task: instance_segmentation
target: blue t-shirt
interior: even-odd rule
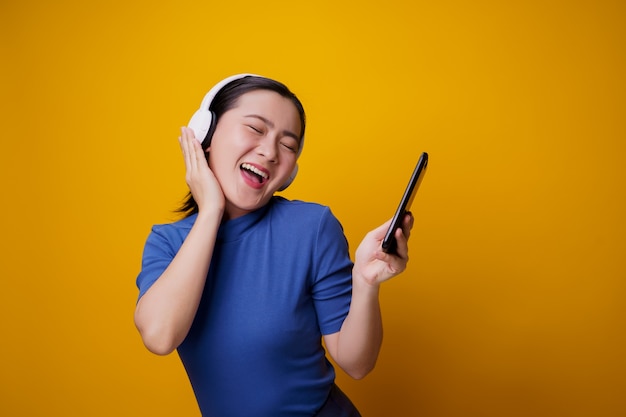
[[[193,325],[178,351],[189,377],[202,413],[207,417],[249,417],[312,416],[323,404],[336,376],[321,344],[321,336],[339,331],[350,307],[352,264],[342,227],[328,208],[320,205],[274,197],[268,205],[252,213],[223,223],[220,227],[204,291]],[[185,239],[197,216],[192,216],[175,223],[154,226],[145,246],[142,269],[137,279],[141,297],[158,278],[169,264]]]

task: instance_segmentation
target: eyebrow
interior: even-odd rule
[[[254,118],[258,119],[262,121],[271,128],[275,128],[275,124],[270,120],[262,116],[255,114],[251,114],[243,116],[249,118]],[[292,138],[299,142],[300,141],[300,137],[294,133],[288,130],[283,130],[281,133],[285,136],[291,137]]]

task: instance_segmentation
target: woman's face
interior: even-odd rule
[[[299,113],[293,103],[288,99],[270,90],[254,90],[240,96],[235,106],[223,114],[219,120],[209,148],[209,165],[220,184],[226,200],[225,219],[231,219],[242,216],[267,204],[275,192],[287,181],[295,166],[300,144],[301,125]]]

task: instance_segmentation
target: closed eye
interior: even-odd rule
[[[283,141],[282,140],[281,145],[290,151],[294,153],[296,153],[298,150],[298,145],[295,143],[290,142],[292,141]]]
[[[256,127],[253,125],[246,125],[248,128],[258,134],[262,134],[263,132],[261,128]]]

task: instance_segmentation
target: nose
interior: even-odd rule
[[[260,142],[257,148],[258,154],[264,156],[269,162],[274,163],[278,162],[278,142],[269,136],[265,136]]]

